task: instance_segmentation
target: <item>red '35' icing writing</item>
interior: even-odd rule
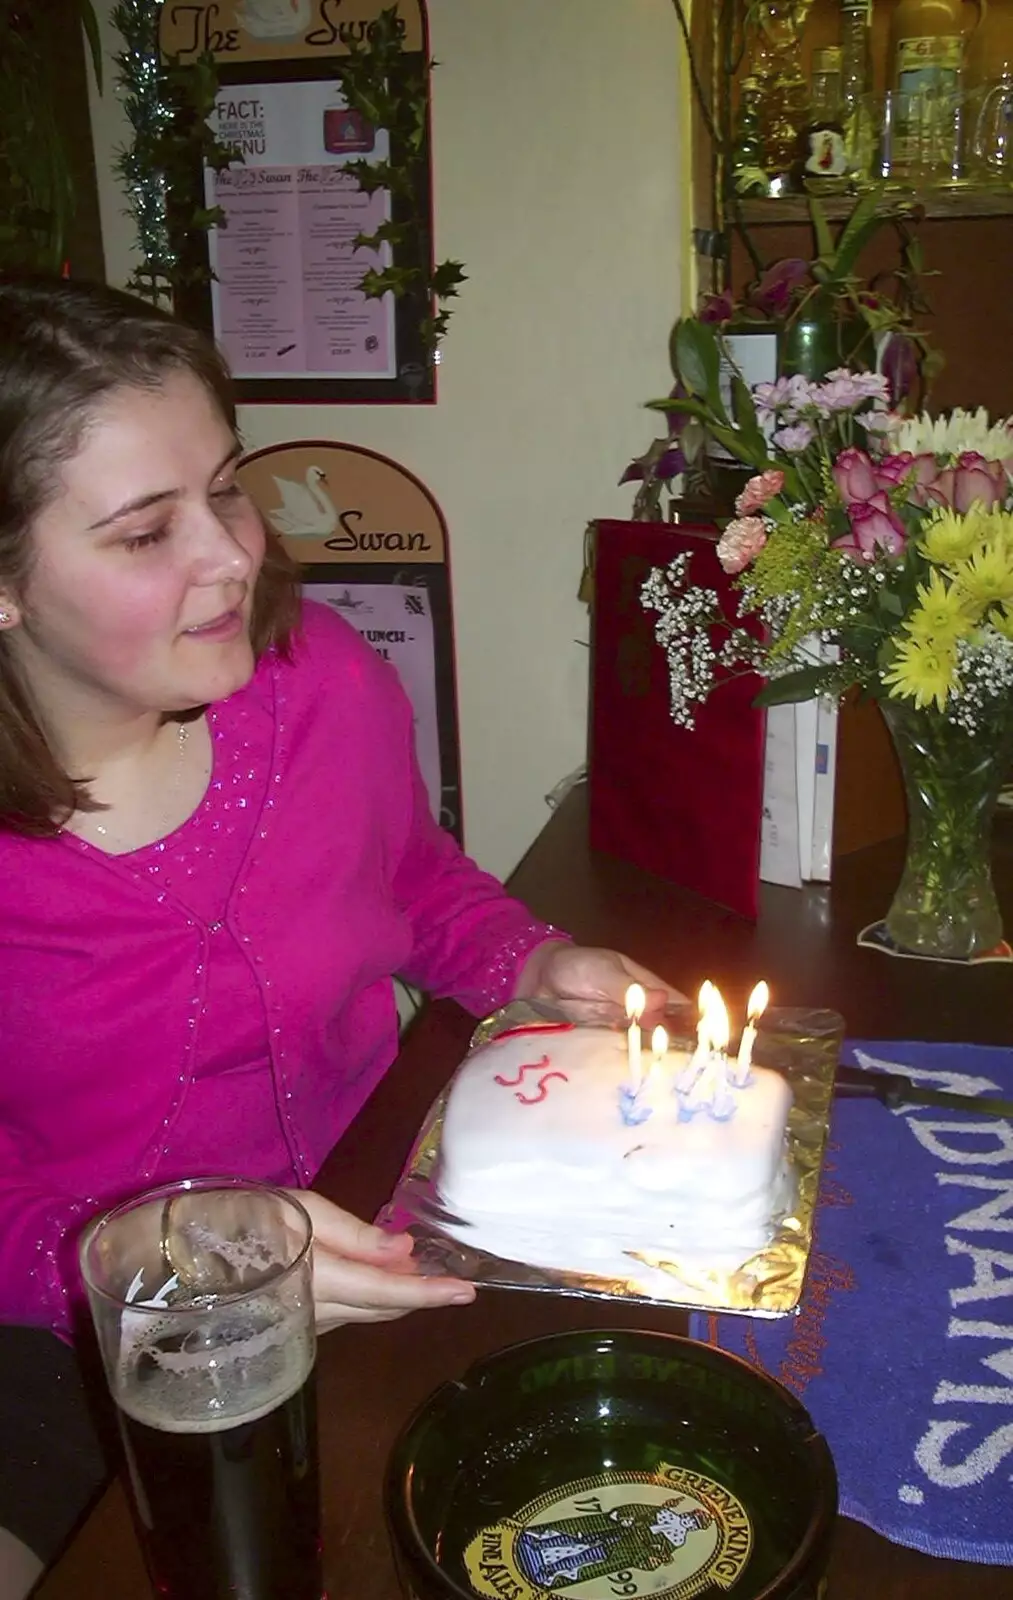
[[[494,1082],[501,1086],[514,1088],[523,1085],[524,1074],[529,1071],[542,1073],[537,1083],[537,1093],[530,1096],[518,1091],[515,1096],[519,1102],[526,1105],[536,1104],[546,1099],[548,1094],[547,1084],[553,1077],[568,1082],[567,1074],[557,1070],[545,1071],[549,1066],[549,1056],[543,1055],[538,1061],[521,1065],[515,1078],[507,1078],[500,1074],[495,1075]]]

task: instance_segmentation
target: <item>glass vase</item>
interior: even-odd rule
[[[818,293],[809,297],[806,303],[786,321],[779,336],[778,357],[780,374],[787,376],[800,374],[811,382],[822,381],[831,370],[844,366],[862,369],[875,365],[875,347],[868,325],[859,317],[838,317],[837,309],[829,296]]]
[[[935,707],[920,709],[908,702],[885,698],[879,703],[898,755],[906,792],[908,819],[906,858],[901,882],[886,918],[886,931],[900,947],[929,958],[968,960],[992,950],[1002,939],[1003,927],[991,873],[991,831],[998,795],[1013,756],[1013,702],[1001,701],[983,728],[973,735],[950,722]]]

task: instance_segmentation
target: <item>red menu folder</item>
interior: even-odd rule
[[[694,730],[677,727],[670,716],[668,658],[653,636],[657,613],[643,609],[639,591],[652,568],[666,566],[678,553],[690,551],[689,581],[716,591],[726,616],[737,619],[737,593],[716,557],[716,529],[680,524],[602,521],[597,524],[592,639],[592,683],[589,774],[591,847],[614,855],[755,920],[757,913],[763,792],[765,717],[752,703],[762,681],[753,674],[720,684],[696,713]]]

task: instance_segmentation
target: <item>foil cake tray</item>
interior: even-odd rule
[[[435,1179],[448,1086],[434,1102],[415,1141],[393,1196],[376,1220],[383,1226],[412,1233],[419,1270],[429,1275],[445,1273],[484,1285],[701,1310],[777,1317],[797,1311],[813,1237],[813,1219],[829,1121],[835,1073],[844,1032],[844,1018],[830,1010],[772,1007],[760,1019],[753,1056],[754,1063],[782,1074],[792,1091],[785,1152],[791,1179],[789,1209],[773,1217],[773,1237],[765,1247],[737,1265],[708,1254],[705,1239],[693,1254],[669,1260],[630,1241],[622,1253],[629,1261],[629,1275],[605,1278],[502,1259],[466,1242],[468,1224],[442,1207]],[[470,1048],[488,1043],[501,1032],[526,1025],[564,1021],[625,1032],[628,1025],[619,1008],[609,1005],[524,1001],[511,1003],[477,1026]],[[668,1008],[663,1019],[673,1049],[695,1048],[697,1011],[687,1005]]]

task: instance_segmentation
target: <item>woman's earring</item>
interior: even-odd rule
[[[0,609],[0,626],[6,626],[11,620],[10,614],[5,610]]]

